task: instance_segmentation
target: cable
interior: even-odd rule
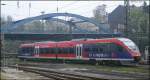
[[[73,2],[68,4],[59,8],[60,9],[58,10],[63,9],[71,5],[71,6],[75,4],[78,2],[80,1],[75,1]],[[58,6],[58,2],[60,1],[57,0],[57,8]],[[51,10],[51,12],[55,12],[55,10]],[[76,3],[75,3],[75,2],[76,2]]]
[[[75,1],[73,2],[61,7],[59,8],[64,8],[70,6],[71,4],[71,6],[79,2],[80,1]]]

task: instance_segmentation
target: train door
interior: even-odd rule
[[[39,57],[39,46],[35,46],[34,56],[35,55],[37,57]]]
[[[82,52],[83,44],[77,44],[75,49],[76,57],[77,59],[81,59],[82,57]]]

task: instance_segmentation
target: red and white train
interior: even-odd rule
[[[53,41],[37,42],[29,44],[21,44],[20,46],[19,53],[18,57],[21,59],[42,59],[56,59],[71,60],[75,60],[98,61],[112,61],[129,62],[136,62],[140,60],[141,55],[138,48],[134,42],[129,39],[125,38],[106,38],[102,39],[76,39],[69,41],[51,42]]]

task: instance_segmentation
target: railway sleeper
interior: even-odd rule
[[[44,72],[36,70],[27,69],[23,68],[24,71],[27,71],[39,74],[46,77],[51,78],[55,80],[69,80],[67,78],[61,77],[57,75],[52,74],[48,72]]]
[[[49,73],[53,75],[62,77],[71,79],[72,80],[72,79],[75,80],[93,80],[91,78],[79,77],[80,76],[69,75],[61,73]]]
[[[61,73],[48,72],[44,72],[50,75],[52,75],[58,77],[64,78],[66,80],[91,80],[93,79],[81,77],[70,75],[65,74]]]

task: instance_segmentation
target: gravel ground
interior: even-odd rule
[[[41,80],[52,80],[54,79],[50,79],[46,77],[44,77],[38,74],[27,72],[19,70],[12,68],[2,68],[1,75],[4,80],[38,80],[36,79]]]

